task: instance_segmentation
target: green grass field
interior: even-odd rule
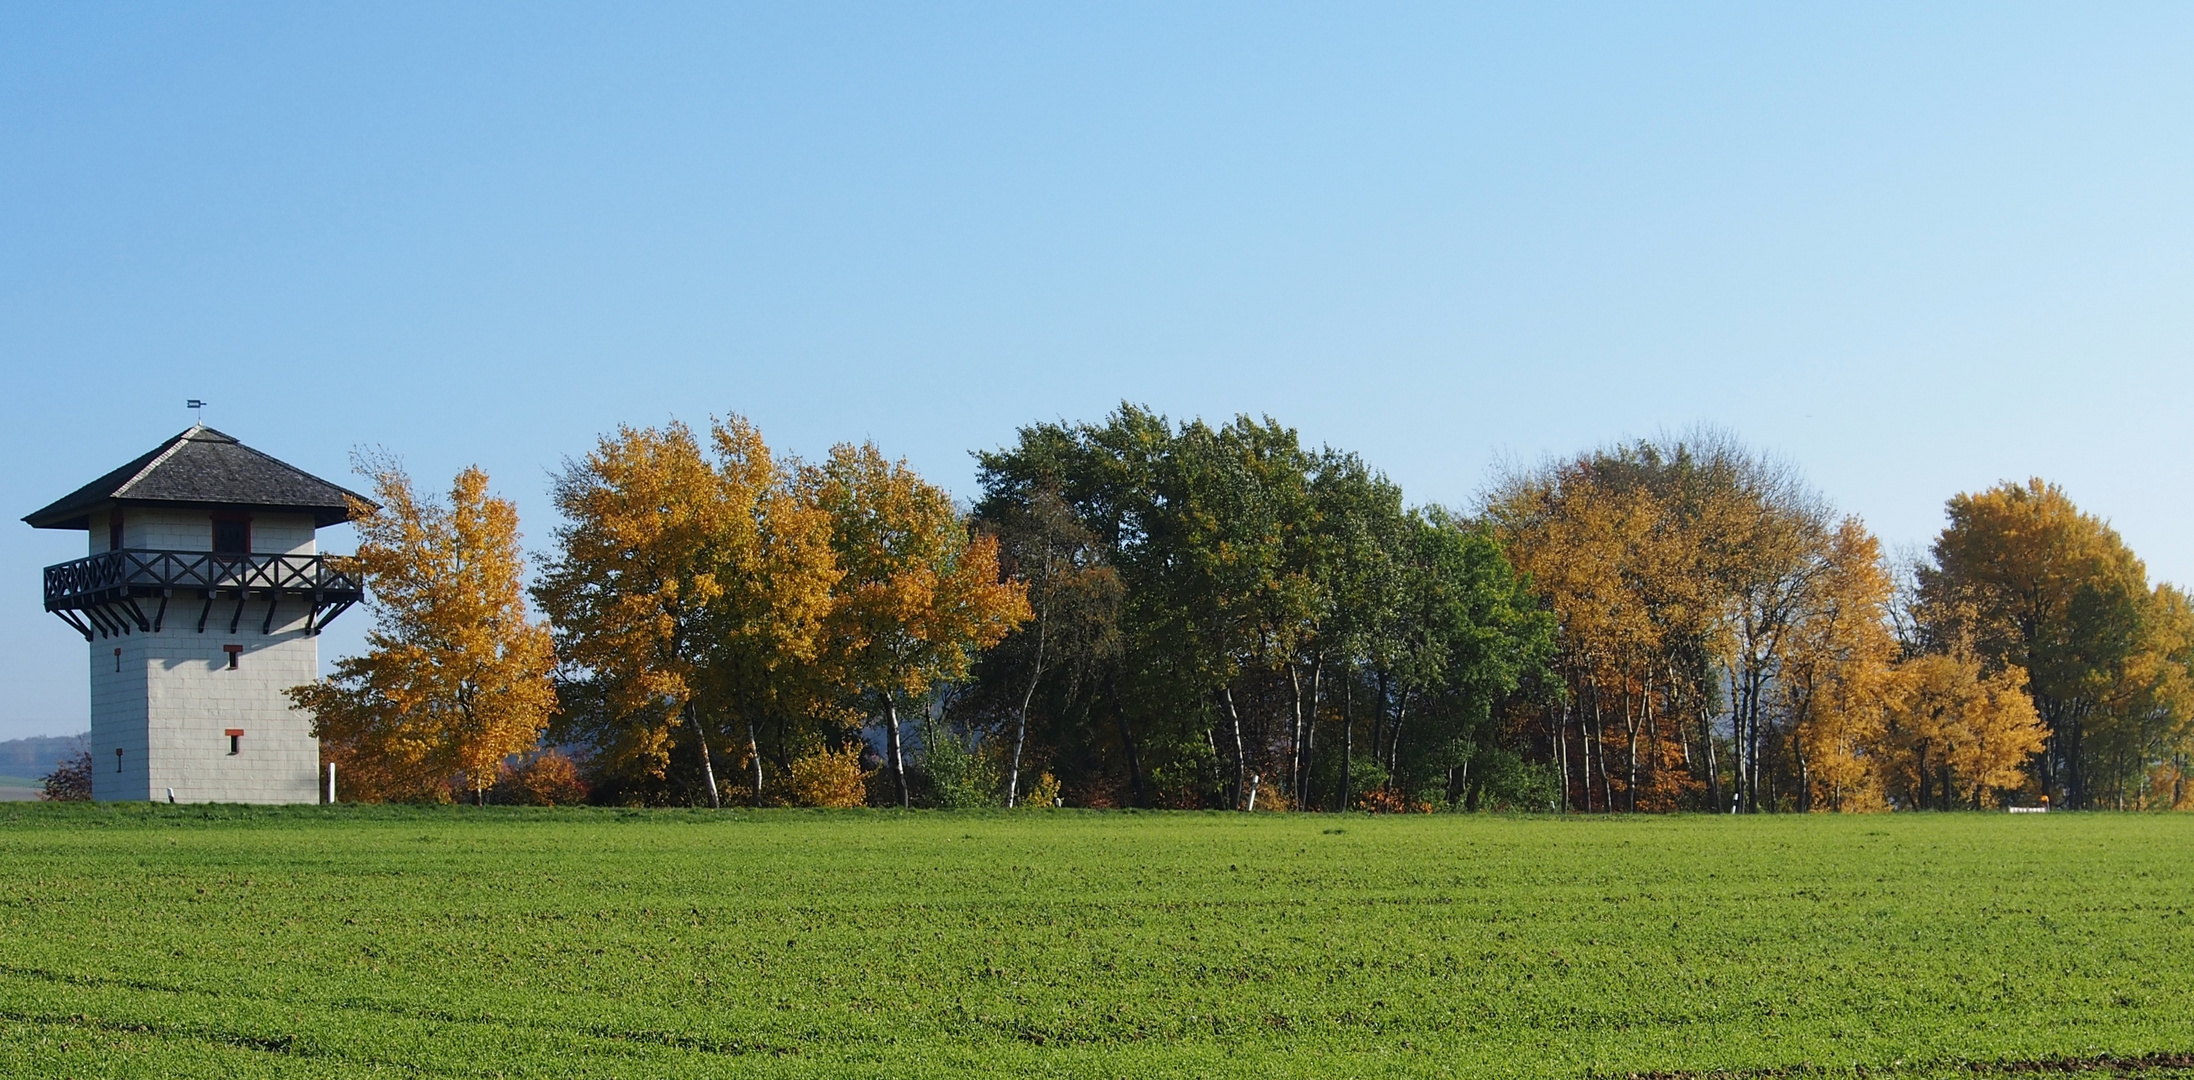
[[[2144,1057],[2153,1073],[2194,1047],[2194,817],[1943,815],[1603,820],[1047,812],[1004,814],[341,808],[277,809],[12,804],[0,808],[0,1074],[11,1076],[948,1076],[1573,1076],[1725,1071],[1812,1074],[1970,1075]]]

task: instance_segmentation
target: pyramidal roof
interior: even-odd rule
[[[35,528],[88,529],[92,510],[110,503],[144,506],[263,509],[313,514],[317,528],[349,520],[349,499],[364,497],[246,446],[233,437],[198,424],[143,455],[22,519]]]

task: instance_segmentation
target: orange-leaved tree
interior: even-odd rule
[[[528,620],[522,581],[524,566],[514,503],[490,495],[487,475],[475,466],[458,474],[446,501],[418,497],[400,464],[383,456],[360,459],[360,471],[372,477],[378,507],[360,502],[352,507],[359,543],[353,561],[367,582],[374,622],[365,654],[338,661],[334,677],[289,691],[295,705],[312,713],[324,753],[343,771],[351,797],[362,800],[447,801],[460,784],[480,800],[506,757],[533,748],[558,703],[550,676],[555,662],[549,630]]]
[[[567,522],[555,532],[558,548],[535,592],[556,623],[565,659],[577,668],[585,706],[573,720],[603,756],[598,765],[611,773],[665,779],[675,746],[684,742],[698,760],[709,805],[721,805],[711,743],[731,723],[744,723],[757,799],[762,786],[761,757],[753,742],[757,713],[780,706],[778,689],[814,658],[816,638],[837,573],[828,541],[828,518],[808,504],[751,425],[736,416],[713,425],[714,462],[686,426],[674,422],[661,429],[621,428],[558,477],[553,495]]]
[[[944,491],[924,481],[903,462],[888,462],[873,444],[835,446],[823,463],[805,469],[801,481],[831,522],[831,541],[844,576],[837,584],[828,625],[831,671],[882,713],[896,792],[902,805],[909,802],[898,716],[899,701],[927,693],[935,685],[965,677],[977,652],[998,642],[1030,616],[1023,585],[1000,579],[996,541],[973,534]]]

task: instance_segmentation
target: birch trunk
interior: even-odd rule
[[[887,692],[884,697],[888,750],[890,755],[897,792],[903,808],[909,808],[911,804],[906,776],[899,720],[896,710],[895,695]]]
[[[745,724],[749,745],[750,759],[752,763],[752,805],[758,808],[762,805],[764,780],[762,758],[759,752],[758,739],[754,723],[750,716]]]
[[[1235,760],[1235,782],[1231,806],[1235,809],[1241,809],[1247,779],[1246,760],[1246,750],[1239,713],[1231,693],[1231,686],[1222,687],[1222,699],[1229,715]]]
[[[712,809],[720,809],[721,803],[719,791],[708,743],[707,733],[701,722],[697,708],[689,700],[683,707],[684,715],[692,725],[695,732],[700,753],[710,805]]]

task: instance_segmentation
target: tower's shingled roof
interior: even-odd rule
[[[320,528],[349,519],[349,499],[362,496],[245,446],[231,436],[199,424],[168,440],[156,448],[22,519],[35,528],[86,529],[92,509],[111,502],[127,505],[191,507],[234,507],[311,513]]]

